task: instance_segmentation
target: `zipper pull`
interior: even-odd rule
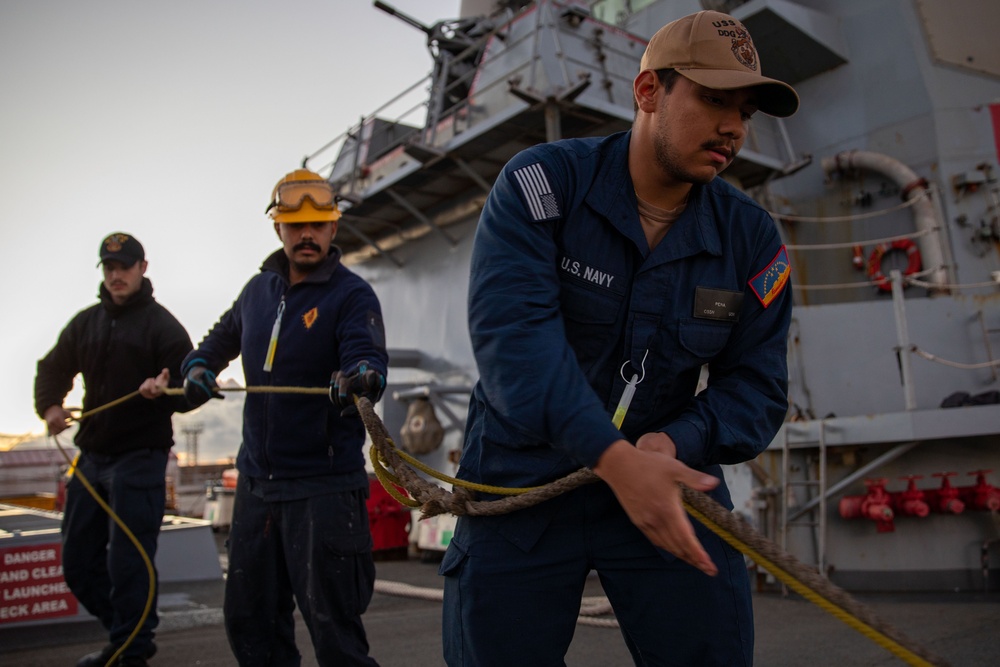
[[[276,318],[273,325],[267,352],[263,368],[264,372],[270,372],[272,369],[281,323],[282,316],[285,308],[285,298],[283,295],[277,310]]]

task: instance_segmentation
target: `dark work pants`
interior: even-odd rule
[[[80,480],[81,473],[102,498],[135,536],[153,565],[165,506],[165,476],[168,454],[167,450],[142,450],[118,455],[80,453],[76,471],[68,483],[62,528],[62,550],[63,574],[69,588],[84,607],[109,631],[109,642],[120,647],[134,630],[146,606],[150,592],[149,571],[140,553],[127,535],[94,499]],[[152,651],[154,630],[158,623],[154,577],[154,594],[149,613],[140,631],[126,651],[126,655],[149,655]]]
[[[280,667],[300,665],[301,657],[295,643],[293,613],[297,602],[309,631],[319,666],[377,666],[377,662],[368,656],[368,644],[361,617],[372,597],[375,576],[371,536],[366,505],[367,489],[333,493],[291,501],[266,501],[253,494],[245,477],[239,476],[228,544],[229,563],[224,602],[225,625],[232,651],[242,667]]]
[[[629,520],[607,485],[595,482],[544,504],[498,517],[461,517],[440,569],[446,580],[443,610],[444,653],[448,666],[562,666],[574,633],[586,578],[595,569],[619,621],[623,637],[636,665],[686,667],[739,667],[753,664],[753,623],[749,580],[743,556],[693,519],[697,535],[720,571],[712,578],[652,545]]]

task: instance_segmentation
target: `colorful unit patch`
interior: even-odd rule
[[[791,269],[786,249],[783,245],[768,266],[754,277],[750,282],[751,287],[765,309],[782,291],[787,283],[790,276]]]
[[[516,170],[512,174],[521,190],[530,214],[534,221],[549,220],[560,216],[559,207],[543,168],[539,162]]]
[[[316,307],[314,307],[311,309],[302,316],[303,323],[307,329],[311,328],[311,327],[316,320],[318,316],[318,311]]]

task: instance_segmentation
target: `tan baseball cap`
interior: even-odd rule
[[[666,24],[652,36],[641,59],[640,71],[673,68],[688,79],[708,88],[724,90],[752,87],[758,90],[758,108],[761,112],[778,117],[786,117],[795,113],[799,104],[798,94],[786,83],[762,76],[760,60],[749,33],[741,22],[729,15],[714,11],[701,11]]]

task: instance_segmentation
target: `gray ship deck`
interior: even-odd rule
[[[996,642],[996,628],[1000,626],[1000,597],[993,593],[866,595],[858,598],[867,604],[885,621],[956,667],[977,667],[1000,663],[1000,642]],[[901,660],[812,604],[796,597],[786,598],[777,593],[757,592],[754,597],[757,637],[754,664],[766,667],[796,667],[807,665],[849,667],[901,665]],[[161,625],[158,635],[159,651],[151,665],[196,665],[210,667],[234,664],[222,624],[222,581],[164,584],[160,601]],[[441,602],[376,593],[364,618],[373,654],[382,666],[427,667],[441,665]],[[19,667],[63,667],[102,645],[105,638],[94,620],[5,629],[0,625],[0,663]],[[603,667],[632,664],[618,629],[580,625],[565,662],[574,667]],[[413,559],[377,562],[379,580],[401,582],[424,588],[441,589],[442,583],[436,565]],[[298,644],[304,651],[303,667],[317,665],[310,651],[307,631],[299,618],[297,625]],[[587,595],[601,595],[599,583],[592,578]]]

